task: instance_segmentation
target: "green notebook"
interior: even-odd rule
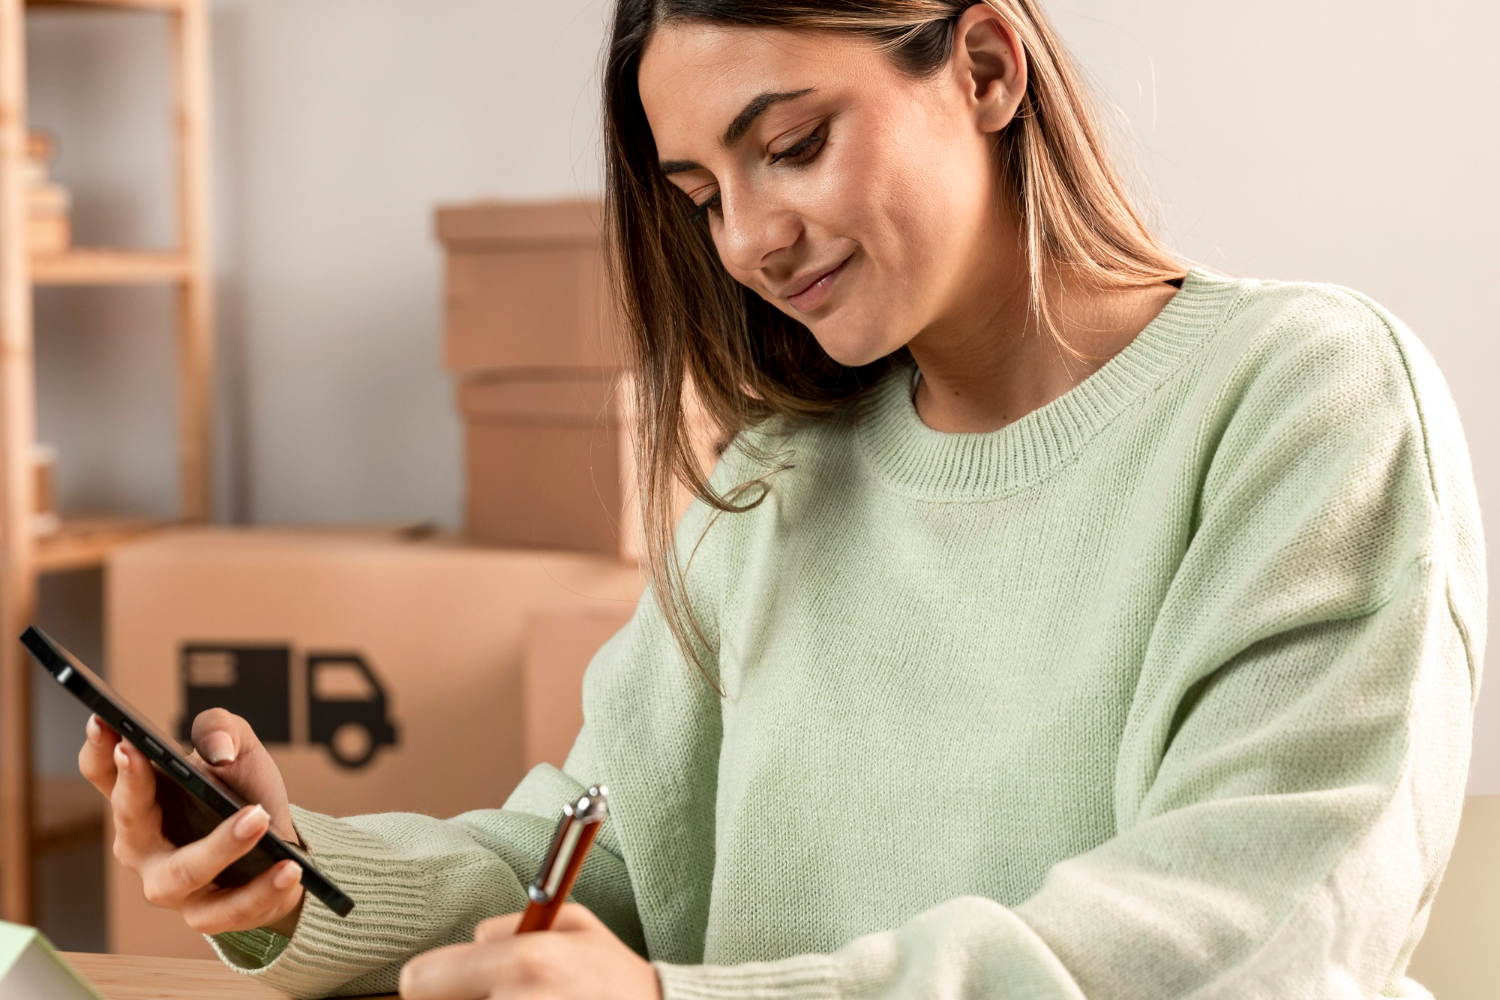
[[[69,965],[40,932],[32,928],[0,921],[0,1000],[104,1000],[101,996]]]

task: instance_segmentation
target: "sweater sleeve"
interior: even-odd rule
[[[713,800],[671,781],[637,780],[621,771],[593,731],[601,725],[618,730],[620,718],[665,720],[665,726],[647,733],[636,723],[632,737],[659,748],[662,759],[716,758],[717,712],[710,689],[685,663],[649,592],[628,625],[597,653],[585,677],[585,726],[562,770],[541,764],[525,778],[501,809],[475,811],[445,820],[417,814],[387,813],[338,819],[293,807],[294,824],[314,863],[355,900],[355,909],[344,919],[309,897],[290,940],[264,930],[220,935],[209,939],[225,963],[295,998],[394,992],[405,960],[429,949],[472,940],[475,924],[492,916],[519,911],[526,903],[524,886],[533,876],[551,840],[561,806],[595,783],[609,784],[616,800],[569,898],[588,907],[625,943],[645,955],[647,944],[618,832],[634,814],[649,818],[672,816],[680,833],[684,794],[699,802]],[[680,531],[704,531],[703,514],[695,509]],[[655,711],[643,714],[629,704],[650,691]],[[690,587],[706,577],[700,568],[688,581]],[[656,824],[664,832],[675,824]]]
[[[487,918],[521,909],[526,903],[524,888],[549,844],[559,807],[584,789],[582,783],[553,768],[537,767],[501,809],[475,811],[445,820],[414,814],[388,813],[338,819],[293,807],[294,824],[314,863],[356,900],[355,910],[342,919],[312,897],[307,897],[295,932],[289,940],[263,931],[219,935],[209,939],[226,963],[293,997],[314,997],[395,992],[401,966],[409,957],[429,949],[472,940],[474,925]],[[603,830],[572,894],[599,915],[624,941],[639,950],[643,948],[629,881],[614,840]]]
[[[1421,348],[1368,308],[1353,307],[1348,326],[1287,340],[1203,419],[1204,458],[1195,523],[1153,626],[1114,774],[1116,834],[1097,848],[1053,866],[1036,895],[1012,908],[974,896],[949,900],[894,929],[855,939],[835,953],[736,966],[658,965],[667,1000],[739,997],[1124,998],[1428,996],[1403,976],[1451,849],[1461,808],[1483,636],[1483,569],[1472,483],[1452,401]]]

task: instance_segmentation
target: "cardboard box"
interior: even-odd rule
[[[523,708],[523,756],[528,769],[544,762],[561,768],[583,724],[582,683],[585,670],[599,649],[629,621],[635,606],[594,601],[569,601],[535,609],[528,615],[521,684]]]
[[[638,562],[644,555],[643,531],[637,486],[636,453],[632,443],[635,417],[632,386],[626,377],[616,395],[620,421],[625,433],[621,454],[620,478],[622,483],[623,505],[620,520],[621,528],[620,551],[622,559]],[[684,393],[684,418],[687,424],[690,444],[700,470],[705,477],[711,474],[719,459],[719,432],[690,384]],[[675,517],[680,518],[693,500],[693,493],[679,483],[674,500]]]
[[[629,382],[601,373],[581,372],[579,377],[523,378],[490,375],[462,380],[458,388],[459,406],[464,419],[466,468],[465,530],[471,540],[483,544],[614,553],[626,561],[638,561],[642,548]],[[699,465],[706,475],[717,461],[715,433],[704,410],[689,392],[686,416]],[[675,507],[679,517],[693,497],[686,488],[678,488]]]
[[[612,558],[570,553],[476,549],[444,540],[409,541],[390,534],[204,530],[160,535],[114,551],[108,565],[107,623],[109,676],[123,695],[164,728],[179,733],[192,712],[217,703],[251,719],[283,772],[293,802],[318,811],[341,815],[397,810],[448,816],[470,809],[500,805],[526,772],[521,674],[529,612],[559,602],[598,604],[612,611],[631,608],[643,589],[638,569]],[[207,954],[206,945],[173,914],[145,903],[137,878],[108,859],[108,931],[111,950],[123,953],[191,956]]]
[[[494,545],[588,551],[618,555],[621,551],[623,493],[621,453],[630,448],[615,399],[615,381],[601,377],[589,378],[526,380],[510,378],[469,379],[459,384],[459,404],[465,421],[466,477],[465,531],[473,540]]]
[[[458,373],[586,368],[609,369],[619,367],[619,326],[606,278],[601,235],[601,206],[596,202],[573,201],[544,204],[510,204],[491,202],[438,209],[437,234],[447,250],[445,355],[448,367]]]

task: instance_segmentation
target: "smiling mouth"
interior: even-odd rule
[[[807,287],[787,297],[787,301],[800,312],[808,312],[814,310],[827,298],[833,284],[842,273],[852,259],[852,255],[834,268],[812,281]]]

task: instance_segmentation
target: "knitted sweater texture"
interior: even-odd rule
[[[1394,318],[1358,295],[1334,287],[1232,280],[1194,271],[1166,310],[1121,353],[1071,392],[992,434],[944,434],[925,427],[911,405],[909,372],[896,372],[833,420],[747,433],[714,472],[720,488],[763,474],[746,442],[787,459],[754,511],[713,517],[700,504],[679,526],[689,589],[722,699],[680,654],[650,598],[592,662],[585,683],[585,726],[564,768],[537,767],[501,808],[441,819],[399,813],[337,819],[296,809],[295,826],[314,858],[358,903],[344,921],[310,898],[290,941],[260,932],[217,938],[224,959],[294,996],[388,991],[413,953],[470,938],[477,921],[521,908],[561,805],[595,781],[611,786],[612,814],[573,894],[656,964],[667,1000],[753,998],[1315,998],[1430,995],[1403,975],[1449,855],[1461,809],[1486,623],[1482,541],[1468,456],[1452,399],[1429,354]]]

